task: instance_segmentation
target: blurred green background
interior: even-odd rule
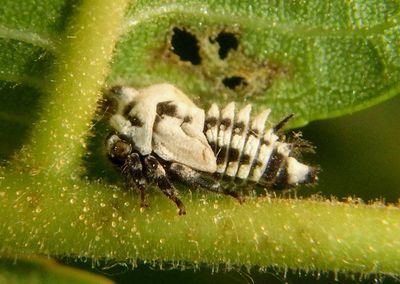
[[[376,199],[382,199],[389,203],[397,202],[399,197],[400,184],[398,175],[400,171],[400,98],[396,97],[381,104],[357,113],[334,119],[313,122],[302,130],[305,137],[314,143],[318,147],[314,159],[322,168],[319,185],[316,189],[324,196],[334,195],[340,199],[350,196],[360,197],[365,201]]]

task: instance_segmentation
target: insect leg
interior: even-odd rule
[[[143,173],[143,169],[142,164],[139,153],[132,152],[132,148],[131,144],[127,142],[118,135],[112,132],[108,137],[106,141],[106,146],[108,153],[108,157],[111,162],[120,168],[125,177],[127,182],[128,188],[138,188],[140,192],[141,202],[141,207],[147,207],[146,196],[145,191],[147,182],[145,177]]]
[[[169,168],[169,172],[174,176],[183,182],[191,186],[204,188],[208,190],[216,193],[228,195],[233,197],[241,203],[243,202],[243,198],[235,191],[231,189],[223,187],[218,181],[216,181],[210,177],[207,177],[206,174],[196,171],[184,165],[177,163],[172,163]]]
[[[184,205],[181,200],[177,197],[176,192],[174,188],[170,182],[163,167],[155,157],[151,155],[145,157],[144,162],[145,169],[149,180],[154,181],[163,193],[170,199],[175,203],[179,210],[179,215],[183,215],[186,214]]]
[[[143,167],[138,153],[132,153],[128,155],[122,167],[122,171],[127,177],[129,184],[133,184],[136,188],[137,187],[140,193],[140,207],[148,207],[146,191],[147,182],[145,177],[143,173]]]

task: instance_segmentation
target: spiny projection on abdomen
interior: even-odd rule
[[[251,119],[251,105],[247,105],[239,111],[235,111],[235,104],[232,102],[222,110],[214,103],[207,113],[204,130],[206,137],[216,156],[217,162],[217,173],[222,176],[226,176],[243,180],[247,180],[267,187],[271,189],[287,189],[300,184],[311,184],[316,182],[316,168],[306,165],[298,161],[294,156],[296,145],[293,143],[286,142],[279,136],[277,132],[292,115],[289,116],[275,126],[265,127],[271,109],[264,110],[253,119]]]

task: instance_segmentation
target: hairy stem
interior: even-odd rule
[[[248,199],[242,206],[230,198],[208,194],[204,197],[183,195],[188,214],[184,216],[178,216],[175,206],[164,196],[154,193],[150,199],[151,208],[140,210],[137,196],[117,188],[79,182],[66,184],[53,179],[46,182],[59,190],[47,192],[41,188],[41,176],[20,179],[17,183],[14,174],[10,174],[3,180],[0,188],[9,188],[0,192],[2,200],[0,207],[0,250],[2,254],[32,253],[81,256],[115,261],[134,262],[138,259],[149,261],[171,261],[178,264],[187,263],[194,265],[205,263],[210,266],[222,263],[229,265],[273,266],[283,269],[289,268],[319,271],[337,271],[400,274],[400,211],[398,207],[388,207],[381,204],[366,205],[355,202],[344,203],[324,200],[292,200],[273,198]]]
[[[80,159],[85,145],[85,139],[96,108],[96,102],[99,98],[99,90],[104,80],[123,17],[127,0],[108,1],[104,0],[85,0],[72,18],[63,38],[60,48],[56,53],[58,57],[48,78],[45,88],[47,95],[42,102],[42,111],[39,121],[33,130],[31,142],[18,160],[26,160],[32,171],[40,171],[44,169],[51,169],[52,173],[65,173],[70,174],[79,168]]]

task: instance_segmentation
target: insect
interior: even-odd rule
[[[195,187],[203,188],[213,192],[229,195],[241,202],[242,198],[238,192],[223,184],[222,179],[228,179],[234,182],[248,181],[270,189],[285,189],[302,184],[313,184],[317,179],[317,168],[300,163],[294,156],[305,143],[285,142],[278,132],[292,115],[288,116],[275,126],[265,127],[271,109],[267,109],[253,119],[250,118],[251,104],[238,111],[235,110],[235,104],[231,103],[221,110],[214,103],[205,115],[204,110],[196,106],[182,91],[170,84],[157,84],[140,90],[124,86],[116,86],[111,89],[116,102],[114,113],[109,120],[113,130],[106,140],[107,155],[112,163],[119,167],[126,178],[129,186],[137,188],[140,193],[141,206],[147,207],[146,189],[148,184],[153,183],[170,199],[176,204],[180,215],[186,213],[184,204],[179,198],[172,182],[179,181]]]

